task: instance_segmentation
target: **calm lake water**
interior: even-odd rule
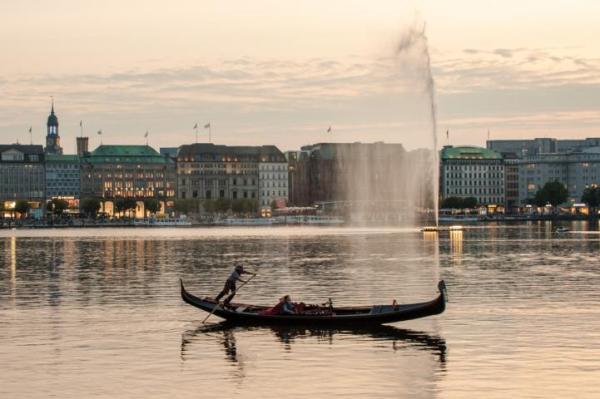
[[[0,232],[0,398],[190,398],[334,398],[599,398],[600,390],[600,230],[585,223],[572,223],[568,234],[555,234],[549,222],[528,225],[476,226],[462,232],[423,234],[414,229],[290,228],[135,229],[26,230]],[[233,266],[239,262],[258,272],[258,276],[241,290],[235,300],[273,305],[286,292],[295,300],[319,303],[331,297],[337,305],[424,301],[434,298],[438,279],[446,280],[450,299],[446,312],[439,316],[362,331],[313,330],[276,328],[223,328],[215,316],[207,328],[200,322],[207,314],[180,301],[178,279],[183,278],[190,292],[200,295],[216,295]]]

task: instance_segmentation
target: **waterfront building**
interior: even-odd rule
[[[600,138],[572,139],[563,140],[552,138],[538,138],[529,140],[487,140],[487,148],[502,153],[505,165],[505,176],[506,206],[508,211],[512,212],[519,208],[531,203],[537,191],[547,182],[558,181],[566,185],[569,192],[569,201],[573,203],[579,202],[586,187],[600,183],[599,174],[597,168],[600,167],[598,159],[600,150]]]
[[[18,200],[27,200],[34,209],[40,209],[45,198],[45,184],[44,151],[42,145],[30,145],[12,144],[10,145],[0,145],[0,201],[2,201],[5,209],[12,209]]]
[[[159,214],[164,213],[166,209],[171,207],[176,193],[176,172],[175,163],[169,158],[161,155],[149,146],[137,145],[102,145],[81,158],[81,198],[93,197],[101,199],[102,205],[102,211],[114,216],[114,208],[115,200],[121,198],[133,198],[137,199],[136,218],[145,216],[143,200],[148,199],[155,199],[159,200],[161,207]]]
[[[461,147],[445,146],[441,152],[441,158],[440,181],[442,198],[455,197],[463,198],[474,197],[479,205],[496,206],[505,206],[505,177],[504,162],[501,154],[493,150],[477,147]]]
[[[234,146],[216,145],[209,143],[199,143],[180,146],[177,156],[178,198],[217,199],[249,199],[256,200],[258,205],[267,206],[273,201],[280,202],[286,202],[288,197],[287,166],[283,153],[274,146]]]
[[[310,166],[308,159],[310,155],[310,151],[299,151],[286,151],[284,154],[288,164],[288,197],[290,205],[295,206],[302,204],[306,204],[310,203],[310,198],[308,190],[310,186],[309,181],[309,175],[308,171]]]
[[[52,100],[51,112],[47,120],[47,131],[45,153],[48,154],[62,154],[63,150],[60,143],[59,126],[58,118],[55,114],[54,109],[54,103]]]
[[[288,165],[284,154],[276,146],[263,146],[259,148],[258,170],[259,174],[259,205],[264,207],[269,206],[274,202],[277,203],[277,207],[286,206],[289,198],[288,191]]]
[[[504,159],[505,192],[505,213],[518,213],[520,205],[519,196],[519,160],[514,154],[505,154]]]
[[[46,200],[57,198],[63,199],[69,202],[71,206],[77,205],[80,194],[80,158],[76,155],[68,155],[48,154],[45,156],[46,186]]]
[[[517,161],[519,173],[519,205],[524,206],[535,197],[535,193],[547,182],[558,181],[562,183],[567,187],[569,194],[568,202],[575,203],[580,202],[585,188],[594,185],[600,185],[600,147],[589,147],[581,151],[565,153],[543,154],[525,157]]]
[[[407,152],[401,144],[378,142],[374,143],[319,143],[302,147],[300,151],[290,151],[285,154],[288,160],[291,198],[291,203],[297,206],[310,206],[329,203],[335,207],[358,210],[365,214],[370,212],[401,211],[408,207],[417,206],[426,206],[427,198],[432,199],[432,184],[428,184],[432,176],[433,161],[429,153],[418,151]],[[417,188],[416,180],[420,181]],[[417,193],[414,189],[422,190]]]
[[[504,154],[511,153],[520,158],[542,154],[573,152],[580,152],[587,148],[600,146],[600,138],[587,138],[582,140],[576,139],[568,139],[564,140],[552,138],[536,138],[528,140],[488,140],[486,144],[487,148]]]

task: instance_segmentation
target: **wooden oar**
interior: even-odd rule
[[[253,274],[250,278],[241,284],[235,291],[236,295],[238,293],[241,288],[256,276],[256,274]],[[209,314],[202,322],[204,325],[209,318],[215,311],[219,305],[219,303],[217,302]]]

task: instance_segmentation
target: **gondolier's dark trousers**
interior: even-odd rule
[[[227,280],[222,291],[221,291],[215,299],[218,302],[220,299],[231,291],[231,294],[225,299],[224,304],[229,304],[231,300],[232,300],[236,293],[236,286],[235,281],[229,280]]]

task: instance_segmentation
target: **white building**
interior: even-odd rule
[[[287,204],[289,197],[288,170],[288,163],[283,153],[274,146],[262,146],[260,155],[258,168],[259,174],[259,206],[264,207],[269,206],[274,201],[278,203]]]

